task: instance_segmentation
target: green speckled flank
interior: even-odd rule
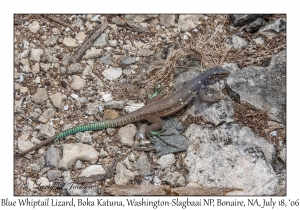
[[[75,134],[75,133],[88,131],[95,130],[101,130],[103,129],[115,127],[114,123],[111,122],[113,121],[107,120],[103,121],[77,126],[67,130],[60,133],[56,136],[57,139],[65,137],[69,135]]]

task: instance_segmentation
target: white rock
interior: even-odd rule
[[[111,93],[107,94],[106,94],[102,96],[102,97],[105,102],[109,102],[113,100]]]
[[[128,106],[125,106],[124,109],[126,113],[129,113],[139,109],[144,106],[146,105],[143,103],[133,103]]]
[[[49,186],[49,181],[46,177],[42,177],[37,180],[37,185],[42,186]]]
[[[163,169],[169,168],[170,167],[176,162],[175,155],[173,154],[166,154],[168,155],[164,155],[159,158],[158,163],[161,167]]]
[[[72,75],[73,83],[72,81],[71,88],[74,90],[79,90],[83,88],[86,84],[86,81],[79,76],[77,75]]]
[[[125,126],[120,128],[118,132],[118,136],[120,139],[120,141],[123,145],[131,147],[134,143],[134,137],[137,131],[136,126],[133,124],[129,124]]]
[[[111,68],[104,70],[102,73],[102,74],[106,79],[110,80],[114,80],[119,78],[122,74],[122,70],[119,68]]]
[[[39,24],[37,21],[33,21],[28,27],[31,32],[35,33],[40,29],[40,25]]]
[[[65,100],[66,100],[67,96],[59,92],[51,95],[50,94],[50,99],[54,107],[59,108],[61,108],[62,107]]]
[[[64,38],[63,43],[63,44],[69,47],[77,47],[78,45],[76,42],[76,40],[72,38]]]
[[[80,175],[78,176],[81,177],[90,177],[92,175],[105,174],[106,172],[101,165],[91,165],[87,167],[88,168],[83,169]]]
[[[79,41],[84,41],[86,37],[86,34],[85,33],[80,31],[76,36],[75,39]]]

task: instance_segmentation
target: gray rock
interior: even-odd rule
[[[99,106],[103,105],[101,103],[101,102],[98,101],[94,103],[89,103],[87,106],[86,112],[84,112],[88,115],[94,115],[98,113],[99,113]]]
[[[50,170],[47,172],[47,176],[50,182],[51,181],[61,177],[61,173],[60,170]]]
[[[99,152],[96,151],[93,147],[86,144],[76,143],[72,143],[70,144],[65,144],[61,145],[61,147],[63,151],[63,157],[61,161],[59,163],[59,168],[63,170],[66,170],[72,166],[77,160],[86,161],[90,163],[90,164],[94,164],[98,159]]]
[[[22,72],[28,73],[32,72],[32,71],[29,64],[29,60],[27,59],[22,59],[21,62],[23,66],[20,68],[22,68]]]
[[[79,76],[77,75],[72,75],[72,81],[73,79],[71,86],[72,89],[74,90],[78,90],[83,89],[86,84],[86,81]]]
[[[153,144],[153,147],[156,151],[156,155],[159,157],[170,153],[174,153],[182,151],[186,151],[189,145],[189,143],[185,137],[180,134],[183,130],[183,128],[181,122],[176,118],[171,118],[169,119],[164,121],[164,125],[163,125],[162,129],[164,132],[160,134],[162,139],[166,142],[164,142],[159,138],[155,136],[150,137]],[[167,142],[168,144],[164,143]],[[170,144],[172,145],[167,145]]]
[[[278,34],[286,31],[286,20],[284,18],[280,18],[271,21],[263,27],[257,33],[267,37],[269,39],[270,39],[278,35]]]
[[[240,96],[240,102],[246,102],[261,110],[268,109],[268,114],[272,120],[278,121],[285,124],[286,118],[286,58],[285,51],[283,51],[272,57],[271,64],[267,67],[260,67],[250,66],[239,69],[237,67],[233,67],[233,65],[224,65],[223,67],[231,72],[230,76],[227,78],[227,82],[230,88],[236,93]]]
[[[70,171],[66,171],[62,173],[64,185],[63,186],[63,190],[65,190],[66,191],[68,195],[75,196],[93,196],[97,195],[98,186],[93,184],[90,184],[88,187],[84,185],[80,185],[75,183],[71,178]]]
[[[31,24],[30,23],[28,27],[31,32],[36,33],[40,28],[40,26],[38,22],[37,21],[33,21]]]
[[[178,27],[179,31],[187,31],[197,27],[198,23],[199,25],[200,23],[199,19],[203,17],[203,15],[179,15],[178,23]]]
[[[45,64],[46,63],[40,63],[41,70],[44,71],[48,71],[50,69],[51,65],[49,63]]]
[[[37,104],[41,104],[46,100],[48,99],[48,94],[46,89],[44,88],[38,88],[36,93],[33,96],[33,101]]]
[[[59,92],[51,95],[50,94],[50,99],[54,107],[58,108],[62,108],[64,104],[64,102],[67,98],[67,96]]]
[[[102,73],[102,74],[106,79],[110,80],[114,80],[119,78],[122,74],[122,70],[119,68],[111,68],[104,70]]]
[[[35,109],[34,111],[29,113],[29,115],[33,121],[34,119],[35,121],[39,119],[37,118],[39,118],[41,114],[41,110],[39,109]]]
[[[257,14],[238,14],[236,15],[230,15],[231,23],[232,21],[233,26],[242,26],[247,24],[260,17],[264,17],[269,15]]]
[[[82,161],[79,160],[75,162],[74,167],[76,169],[81,169],[82,167]]]
[[[168,172],[162,179],[162,182],[165,182],[172,185],[172,187],[183,187],[187,184],[185,184],[185,179],[183,175],[176,171],[172,172]]]
[[[101,56],[103,51],[102,49],[97,49],[93,47],[91,49],[87,50],[85,56],[84,54],[83,59],[90,59],[97,58]]]
[[[147,57],[151,55],[153,55],[154,52],[150,50],[147,48],[140,48],[137,53],[137,56]]]
[[[164,169],[169,168],[176,162],[175,155],[173,154],[166,154],[168,155],[164,155],[159,158],[158,163],[161,167],[161,169]]]
[[[49,46],[53,46],[56,45],[59,39],[59,36],[53,36],[48,39],[49,40],[44,41],[44,44],[49,47]]]
[[[55,135],[55,129],[52,127],[48,125],[42,124],[39,132],[38,137],[47,138],[51,137]]]
[[[192,70],[186,71],[178,75],[175,79],[174,83],[174,87],[177,89],[181,88],[184,84],[186,82],[200,75],[199,71],[195,69],[190,69]]]
[[[78,45],[75,39],[67,37],[65,38],[64,38],[62,43],[68,47],[77,47]]]
[[[43,55],[44,51],[41,49],[31,49],[30,54],[30,60],[37,62],[40,62],[41,60],[41,56]]]
[[[63,158],[60,155],[60,150],[56,148],[52,147],[50,147],[46,152],[45,160],[46,162],[46,166],[50,167],[57,168],[59,164],[59,161]]]
[[[114,100],[112,101],[111,101],[105,104],[105,108],[112,109],[123,109],[125,104],[125,101],[118,101]]]
[[[44,48],[44,53],[42,57],[42,61],[45,62],[55,63],[59,62],[58,58],[57,58],[52,55],[57,53],[56,52],[55,48],[49,47],[45,49]]]
[[[49,186],[49,180],[45,177],[40,177],[37,181],[37,185],[40,186]]]
[[[134,143],[134,137],[137,131],[136,126],[133,124],[129,124],[125,126],[120,128],[118,132],[118,136],[120,140],[121,144],[127,146],[132,147]]]
[[[42,115],[39,117],[38,121],[43,122],[41,123],[46,123],[52,118],[53,118],[56,112],[55,111],[53,108],[48,108],[48,109],[44,111]]]
[[[116,168],[115,182],[118,185],[126,185],[130,182],[128,181],[133,181],[136,174],[136,172],[132,172],[126,168],[126,167],[122,162],[118,162]]]
[[[31,65],[31,72],[35,75],[40,72],[40,67],[39,63],[35,63],[32,67]],[[40,77],[36,77],[36,83],[38,83],[40,82],[37,82],[37,78],[38,78]]]
[[[189,173],[189,181],[197,183],[201,186],[208,187],[216,186],[221,187],[234,187],[243,189],[243,191],[238,191],[232,192],[229,194],[252,195],[272,195],[278,193],[278,179],[270,163],[275,155],[275,150],[272,144],[262,138],[255,135],[249,128],[245,127],[241,128],[237,125],[233,124],[225,124],[216,128],[209,126],[205,126],[192,124],[187,129],[184,134],[189,140],[190,144],[185,159]]]
[[[109,40],[108,42],[111,47],[116,47],[118,45],[118,41],[116,40]]]
[[[18,143],[18,149],[22,151],[25,151],[29,149],[35,145],[29,141],[19,140]]]
[[[160,23],[160,25],[162,25],[168,28],[175,25],[175,15],[171,15],[168,14],[164,15],[160,15],[159,17]]]
[[[108,156],[108,154],[102,147],[100,150],[99,156],[100,154],[100,158],[104,158]]]
[[[231,40],[232,42],[233,47],[236,49],[243,49],[247,47],[248,46],[248,42],[242,38],[238,36],[234,35],[233,35]]]
[[[246,31],[251,32],[249,33],[253,33],[255,32],[261,27],[266,24],[266,21],[262,18],[261,17],[252,22],[246,27]]]
[[[142,152],[137,161],[135,165],[136,170],[138,170],[140,175],[147,176],[153,174],[154,172],[151,165],[149,161],[146,153]]]
[[[92,144],[92,136],[88,133],[90,132],[78,132],[80,133],[76,133],[75,138],[75,140],[79,143]]]
[[[121,63],[127,65],[129,65],[135,63],[136,61],[134,57],[125,57],[121,59]]]
[[[83,68],[80,63],[73,63],[75,64],[71,64],[68,68],[68,69],[67,73],[70,74],[77,74],[81,72],[82,72]]]
[[[91,165],[89,166],[82,170],[82,171],[79,176],[80,177],[89,177],[94,175],[105,174],[106,172],[101,165]]]
[[[39,158],[39,159],[35,161],[35,163],[30,165],[30,169],[31,167],[34,172],[39,172],[43,169],[45,165],[45,161],[44,157],[43,157]]]
[[[113,64],[113,61],[110,53],[107,53],[106,55],[100,58],[100,62],[104,64],[105,65],[109,65]]]
[[[93,44],[93,46],[98,47],[103,47],[107,45],[108,43],[108,34],[104,33],[102,33],[95,41]]]

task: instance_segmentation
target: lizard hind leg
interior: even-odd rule
[[[168,145],[173,147],[177,147],[167,142],[162,138],[163,134],[160,134],[165,131],[161,129],[164,123],[162,119],[160,117],[152,115],[150,115],[145,116],[145,117],[148,122],[153,123],[149,126],[148,127],[146,131],[146,135],[149,137],[152,136],[156,136],[163,142]],[[170,135],[172,135],[171,133]],[[162,131],[159,131],[160,130]]]

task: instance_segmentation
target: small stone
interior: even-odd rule
[[[125,102],[123,101],[119,101],[113,100],[111,101],[106,104],[105,103],[105,108],[112,109],[119,109],[119,110],[124,108]]]
[[[176,162],[175,155],[173,154],[166,154],[168,155],[164,155],[159,158],[158,163],[161,167],[163,169],[169,168],[170,167]]]
[[[76,161],[75,165],[74,163],[74,168],[77,169],[81,169],[82,167],[82,161],[78,160],[79,161]]]
[[[28,92],[29,89],[26,87],[20,87],[20,92],[24,94],[24,93]]]
[[[52,127],[51,126],[42,124],[40,130],[38,137],[46,138],[53,137],[51,136],[55,135],[55,129]]]
[[[83,68],[82,68],[81,64],[77,63],[73,64],[71,64],[68,68],[68,74],[76,74],[82,72]]]
[[[40,67],[39,63],[35,63],[31,68],[31,72],[35,75],[40,72]]]
[[[110,80],[114,80],[119,78],[122,74],[122,70],[119,68],[111,68],[104,70],[102,73],[102,74],[106,79]]]
[[[40,63],[41,70],[44,71],[48,71],[50,69],[51,65],[49,63],[45,64],[46,63]]]
[[[153,174],[153,172],[151,168],[151,165],[149,161],[146,153],[142,152],[142,153],[138,159],[136,164],[135,167],[139,172],[141,175],[145,176]]]
[[[92,23],[93,22],[97,22],[100,21],[99,16],[101,15],[95,15],[95,16],[91,18]]]
[[[105,102],[109,102],[113,100],[111,93],[107,94],[106,94],[102,96],[102,98]]]
[[[160,24],[168,28],[169,27],[174,26],[175,24],[175,15],[171,15],[167,14],[165,15],[161,15],[159,16]]]
[[[38,121],[42,122],[43,123],[47,123],[50,119],[54,117],[55,113],[55,110],[52,108],[48,108],[47,110],[43,112],[43,114],[39,117]]]
[[[85,39],[86,38],[86,34],[84,32],[80,31],[76,36],[75,39],[78,41],[82,41],[82,43]]]
[[[265,42],[263,38],[261,37],[257,37],[259,38],[254,39],[254,41],[257,45],[261,45],[265,44]]]
[[[146,57],[152,55],[153,55],[153,51],[152,51],[147,48],[142,48],[138,50],[137,55],[137,56]]]
[[[68,144],[63,144],[61,147],[63,151],[63,157],[61,161],[59,163],[59,168],[63,170],[66,170],[72,166],[77,160],[86,161],[90,163],[90,164],[94,164],[98,159],[99,152],[98,152],[91,146],[86,144],[76,143],[72,143]]]
[[[50,99],[54,107],[59,108],[63,107],[64,103],[65,99],[66,101],[67,96],[59,92],[57,93],[56,93],[50,96]]]
[[[106,172],[101,165],[91,165],[87,167],[88,168],[83,169],[80,175],[78,176],[81,177],[89,177],[95,175],[105,174]]]
[[[93,72],[91,67],[90,66],[86,66],[84,70],[83,69],[83,74],[84,76],[91,75]]]
[[[96,39],[93,45],[93,46],[98,47],[103,47],[107,45],[108,41],[108,34],[104,33],[102,33],[99,38]]]
[[[109,65],[113,64],[113,61],[110,53],[107,53],[106,55],[100,58],[100,62],[104,64],[105,65]]]
[[[86,86],[86,81],[79,76],[77,75],[72,75],[73,83],[72,81],[71,88],[74,90],[79,90],[83,88],[84,88],[85,84]]]
[[[136,126],[133,124],[129,124],[125,126],[120,128],[118,132],[118,136],[122,145],[129,146],[129,147],[133,146],[134,142],[134,137],[137,131]]]
[[[184,187],[185,185],[185,179],[183,175],[176,171],[174,172],[168,172],[162,179],[163,182],[166,182],[172,185],[172,187]]]
[[[279,157],[282,161],[286,162],[286,148],[285,147],[281,149],[279,153]]]
[[[99,154],[101,158],[104,158],[108,156],[108,153],[102,148],[101,147],[100,152]]]
[[[93,144],[92,143],[92,139],[91,135],[87,132],[78,132],[80,133],[76,133],[75,138],[75,140],[79,143]]]
[[[33,21],[28,27],[31,32],[35,33],[40,29],[40,25],[39,24],[37,21]]]
[[[61,177],[61,173],[60,170],[50,170],[47,172],[47,176],[50,182],[51,181]]]
[[[83,59],[91,59],[100,57],[102,55],[102,51],[104,50],[100,49],[97,49],[93,47],[91,49],[87,50],[85,56],[84,54]]]
[[[104,117],[106,120],[115,119],[119,117],[119,113],[117,111],[109,109],[106,109],[104,113]]]
[[[52,46],[56,45],[59,39],[59,36],[53,36],[48,39],[49,40],[44,41],[44,44],[47,46]]]
[[[25,141],[19,140],[18,143],[18,149],[22,151],[25,151],[29,149],[35,145],[29,141]]]
[[[136,59],[133,57],[125,57],[121,59],[121,63],[127,65],[128,65],[132,64],[136,62]]]
[[[200,23],[199,19],[201,15],[179,15],[178,23],[178,27],[179,31],[185,32],[183,31],[188,31],[194,28]]]
[[[161,181],[156,175],[153,180],[155,186],[156,185],[161,185],[162,182]]]
[[[114,47],[118,45],[118,44],[117,40],[109,40],[108,42],[111,47]]]
[[[115,183],[118,185],[126,185],[130,182],[128,181],[133,181],[136,174],[136,172],[132,172],[126,168],[126,167],[122,162],[118,162],[116,168],[116,175],[114,179],[115,179]]]
[[[89,103],[87,106],[87,108],[85,113],[88,115],[94,115],[100,112],[99,111],[100,102],[96,102],[94,103]]]
[[[240,36],[233,35],[232,38],[233,47],[236,49],[243,49],[247,47],[248,45],[247,41],[239,37]]]
[[[45,177],[40,177],[37,181],[37,185],[40,186],[49,186],[49,180]]]
[[[76,42],[76,40],[72,38],[64,38],[63,43],[63,44],[69,47],[77,47],[78,45]]]
[[[61,33],[60,32],[57,28],[53,28],[52,31],[53,34],[56,35],[60,35]]]
[[[46,100],[48,99],[48,94],[46,89],[44,88],[38,88],[36,93],[35,93],[33,97],[33,101],[37,104],[41,104]]]
[[[30,60],[37,62],[40,62],[41,58],[41,57],[44,52],[42,49],[31,49],[30,54]]]

